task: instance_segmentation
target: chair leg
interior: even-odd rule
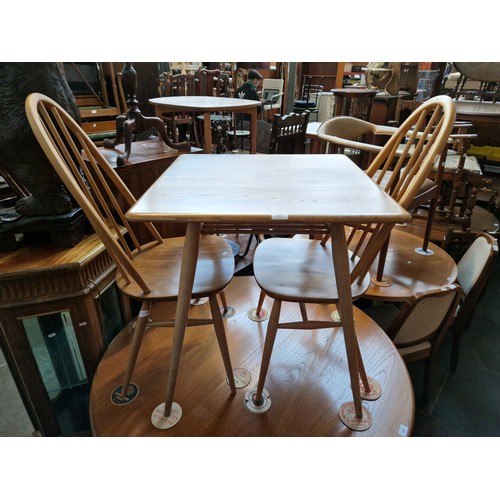
[[[216,295],[210,295],[209,299],[212,317],[216,335],[226,371],[228,381],[232,394],[236,394],[236,390],[234,378],[230,357],[225,330]]]
[[[226,314],[227,313],[229,308],[228,307],[226,297],[224,292],[220,292],[219,296],[220,296],[223,307],[224,314]]]
[[[128,363],[124,378],[122,389],[120,394],[121,398],[126,396],[127,392],[137,359],[149,318],[149,315],[151,307],[151,302],[147,301],[143,302],[138,316],[133,334],[131,349]]]
[[[458,363],[461,340],[463,332],[463,328],[455,327],[453,330],[453,336],[452,349],[450,367],[450,372],[455,374],[457,367]]]
[[[428,246],[430,241],[432,226],[433,226],[434,218],[437,209],[438,201],[438,196],[434,197],[429,204],[429,209],[426,226],[425,227],[425,232],[422,247],[422,251],[427,253]]]
[[[306,306],[304,303],[299,303],[300,310],[301,312],[302,320],[304,321],[308,321],[307,311]]]
[[[272,309],[268,325],[264,347],[259,378],[255,395],[255,403],[259,404],[262,399],[262,394],[267,373],[277,332],[282,302],[279,300],[275,299]]]
[[[436,356],[432,356],[428,358],[425,361],[424,385],[423,392],[422,401],[425,406],[429,403],[429,398],[432,386],[432,382],[434,378],[434,374],[436,362]]]
[[[264,292],[262,290],[260,293],[258,304],[256,310],[256,316],[259,317],[261,313],[263,304],[266,296]]]
[[[379,253],[379,257],[377,269],[377,273],[376,278],[377,282],[382,282],[383,278],[384,271],[386,258],[389,245],[389,237],[382,247]]]

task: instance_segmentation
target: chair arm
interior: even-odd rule
[[[326,135],[322,133],[318,133],[318,138],[344,147],[348,147],[361,150],[377,153],[383,149],[382,146],[375,145],[341,138],[337,136]]]

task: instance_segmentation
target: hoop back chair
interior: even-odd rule
[[[35,136],[57,174],[77,203],[82,209],[116,265],[116,283],[123,295],[142,304],[134,328],[128,363],[122,384],[113,391],[113,401],[117,404],[129,403],[136,395],[134,384],[130,383],[146,328],[152,326],[173,326],[174,320],[156,323],[149,320],[152,305],[157,302],[178,300],[181,259],[185,237],[163,239],[151,223],[144,223],[153,241],[141,245],[124,213],[136,200],[120,178],[79,126],[55,101],[39,93],[33,93],[27,97],[25,106],[28,119]],[[201,240],[192,298],[209,297],[211,317],[207,319],[187,320],[187,326],[202,324],[213,324],[216,333],[231,391],[235,392],[230,359],[223,323],[217,297],[231,281],[234,271],[234,260],[230,246],[225,240],[217,236],[203,235]],[[175,385],[183,338],[173,347],[168,385]]]
[[[464,297],[455,319],[453,327],[453,340],[451,362],[450,371],[455,373],[458,363],[461,340],[465,331],[470,324],[473,313],[493,271],[498,254],[498,244],[496,239],[487,233],[482,232],[478,234],[464,254],[460,259],[457,265],[458,270],[457,281],[462,287]]]
[[[462,288],[456,283],[445,287],[416,294],[406,301],[401,308],[392,303],[385,303],[364,309],[364,312],[378,323],[391,339],[407,364],[416,361],[426,359],[426,364],[424,384],[423,401],[427,403],[432,382],[438,351],[446,333],[453,322],[453,319],[462,297]]]
[[[448,122],[445,137],[441,134],[442,124],[438,115],[443,102],[442,95],[430,100],[415,110],[399,128],[375,125],[352,117],[336,117],[324,123],[318,130],[318,137],[342,148],[349,147],[374,153],[378,151],[377,155],[370,163],[365,172],[397,201],[401,203],[408,211],[412,211],[426,203],[430,204],[422,245],[414,250],[422,254],[433,255],[429,248],[432,226],[439,196],[439,179],[435,182],[429,178],[436,164],[443,168],[439,161],[448,142],[451,130]],[[389,238],[380,253],[375,281],[378,284],[390,282],[383,275],[389,242]],[[365,134],[371,134],[375,137],[385,136],[390,137],[384,146],[354,140]],[[436,150],[434,136],[440,135],[441,151]],[[413,199],[409,198],[410,192],[407,188],[412,186]],[[455,105],[451,103],[453,119],[455,115]],[[426,157],[433,147],[432,158]],[[403,205],[402,200],[404,194],[405,200]],[[397,252],[392,254],[397,256]]]
[[[278,328],[331,328],[342,323],[308,321],[306,309],[306,303],[338,304],[338,293],[333,277],[331,248],[324,240],[291,238],[269,238],[258,244],[254,257],[254,276],[263,293],[274,300],[268,326],[256,396],[260,401],[276,335]],[[428,175],[447,140],[455,118],[455,105],[448,96],[439,96],[428,101],[410,116],[391,137],[370,166],[370,174],[380,173],[374,181],[380,184],[384,181],[384,190],[405,209],[409,207]],[[352,242],[355,235],[360,236],[351,253],[352,264],[350,274],[353,299],[364,294],[369,286],[369,269],[389,237],[395,224],[367,224],[354,227],[347,239],[348,244]],[[290,323],[280,323],[279,319],[282,301],[299,303],[303,320]],[[407,155],[397,156],[398,145],[409,135],[405,148],[416,148],[407,162],[403,161]],[[260,316],[262,303],[260,299],[255,315]]]

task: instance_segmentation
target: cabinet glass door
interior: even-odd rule
[[[23,318],[22,322],[28,338],[30,346],[61,431],[63,435],[73,434],[90,429],[88,413],[89,383],[72,323],[70,311],[63,311],[40,316]]]

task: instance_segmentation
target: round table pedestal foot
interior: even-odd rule
[[[430,256],[434,255],[434,251],[430,249],[425,250],[422,248],[416,248],[415,251],[417,253],[420,255],[425,256]]]
[[[128,386],[125,396],[121,395],[123,384],[120,385],[114,389],[111,395],[111,400],[113,404],[118,405],[125,405],[133,401],[137,396],[139,392],[139,389],[137,385],[131,382]]]
[[[372,421],[372,417],[370,412],[362,405],[362,417],[360,418],[356,417],[354,402],[346,402],[341,405],[339,412],[339,416],[342,422],[349,428],[355,431],[362,431],[366,430],[371,427]]]
[[[248,313],[248,317],[252,320],[258,322],[264,321],[264,320],[268,319],[269,315],[269,314],[265,309],[261,309],[260,313],[258,316],[256,312],[258,308],[252,308]]]
[[[380,384],[373,378],[368,376],[367,377],[369,385],[369,392],[366,391],[360,379],[360,395],[362,399],[370,401],[376,400],[380,398],[382,392]]]
[[[166,429],[170,428],[174,426],[178,423],[182,416],[182,409],[179,404],[173,401],[170,414],[167,418],[164,413],[165,411],[165,403],[159,404],[154,410],[151,416],[151,422],[154,427],[160,429]]]
[[[372,277],[371,280],[372,283],[377,286],[382,287],[389,287],[392,285],[392,281],[391,279],[386,277],[382,278],[382,280],[378,280],[374,277]]]
[[[221,314],[223,319],[225,319],[233,317],[235,314],[235,309],[231,306],[229,306],[226,311],[224,308],[221,308]]]
[[[256,414],[261,414],[266,412],[270,409],[271,405],[271,399],[268,391],[264,389],[262,393],[262,400],[260,404],[256,404],[255,399],[256,389],[248,391],[245,395],[245,399],[244,404],[246,409],[250,412]]]
[[[243,368],[235,368],[234,370],[233,368],[234,380],[236,389],[244,388],[245,387],[250,383],[251,379],[251,375],[249,371]],[[229,384],[227,377],[225,381]]]
[[[207,297],[203,297],[201,298],[191,299],[190,304],[196,306],[198,306],[203,305],[207,303],[209,299]]]

